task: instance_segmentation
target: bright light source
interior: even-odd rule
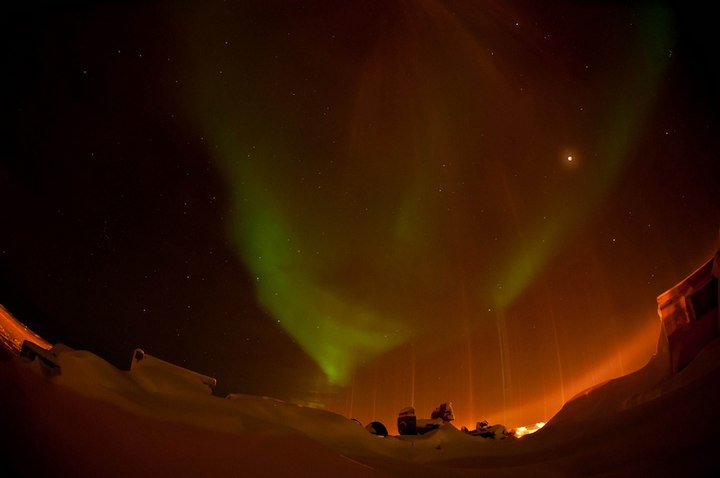
[[[545,422],[537,422],[534,426],[528,427],[523,426],[516,428],[514,432],[515,436],[519,438],[536,432],[544,426],[545,426]]]

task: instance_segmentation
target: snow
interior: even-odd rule
[[[205,377],[147,355],[123,372],[90,352],[74,350],[59,344],[52,348],[62,372],[54,375],[38,360],[30,361],[8,354],[0,359],[0,419],[5,432],[2,461],[9,476],[155,476],[254,476],[433,477],[580,476],[709,476],[720,470],[720,442],[715,431],[720,424],[720,339],[711,343],[681,372],[671,374],[666,346],[661,338],[657,352],[642,370],[597,386],[574,397],[542,430],[520,439],[493,440],[472,436],[447,424],[422,436],[374,436],[354,421],[337,414],[264,397],[234,394],[224,398],[213,395]]]
[[[718,257],[693,288],[681,283],[680,306],[662,317],[656,352],[642,369],[588,389],[573,397],[541,430],[520,439],[488,439],[462,432],[448,423],[420,436],[376,436],[348,417],[267,397],[233,394],[223,398],[213,395],[214,379],[134,350],[129,371],[121,371],[93,353],[45,342],[0,307],[0,421],[4,431],[0,465],[3,476],[143,477],[182,476],[288,476],[411,477],[606,476],[720,476],[720,440],[716,432],[720,427],[720,340],[717,336],[717,302],[703,291],[715,293]],[[669,336],[665,318],[672,318]]]

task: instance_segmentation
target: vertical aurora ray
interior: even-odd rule
[[[536,32],[516,33],[517,13],[488,5],[482,13],[467,5],[464,18],[439,1],[383,3],[371,18],[339,22],[360,38],[338,47],[334,27],[307,28],[319,19],[304,11],[304,21],[235,27],[232,17],[214,17],[195,25],[194,39],[235,46],[233,60],[195,50],[189,60],[199,80],[194,106],[213,157],[226,182],[232,208],[228,230],[237,254],[255,279],[257,301],[320,367],[331,384],[347,384],[356,369],[412,340],[435,351],[463,336],[468,370],[478,371],[470,347],[479,329],[499,340],[502,377],[510,377],[508,344],[511,320],[494,323],[541,274],[546,264],[602,202],[620,176],[660,86],[669,39],[666,12],[649,7],[644,12],[632,42],[636,50],[623,53],[625,70],[612,72],[614,89],[597,88],[595,129],[583,143],[583,162],[572,183],[561,173],[553,156],[574,121],[546,98],[564,95],[565,85],[546,76],[547,56],[534,50]],[[526,94],[525,71],[539,78],[533,94]],[[266,28],[278,28],[275,35],[264,34]],[[551,116],[558,128],[544,125]],[[483,315],[491,307],[497,314]],[[642,69],[630,64],[641,60]],[[523,52],[518,59],[508,53]]]

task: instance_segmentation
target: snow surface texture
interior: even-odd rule
[[[471,436],[449,425],[421,436],[376,437],[351,420],[336,414],[263,397],[242,395],[214,396],[202,376],[146,355],[128,371],[121,371],[95,355],[58,345],[53,348],[62,374],[52,374],[38,359],[32,362],[5,355],[0,359],[0,406],[4,435],[2,476],[144,477],[183,476],[280,476],[514,477],[526,474],[533,476],[716,476],[720,469],[720,440],[716,432],[720,423],[720,341],[712,342],[689,366],[677,374],[669,373],[666,350],[661,339],[658,352],[643,369],[576,395],[541,431],[518,440],[491,440]]]

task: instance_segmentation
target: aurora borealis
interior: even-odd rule
[[[0,174],[4,203],[0,302],[45,338],[87,348],[121,364],[135,347],[216,377],[231,390],[278,396],[393,425],[397,410],[413,403],[420,413],[452,399],[461,425],[484,419],[518,425],[546,419],[578,390],[642,366],[654,351],[657,323],[655,297],[697,267],[716,247],[719,216],[716,101],[703,12],[663,1],[624,6],[615,1],[526,6],[523,2],[415,1],[375,2],[100,2],[36,13],[17,7],[6,30],[15,88],[10,98],[11,138]]]

